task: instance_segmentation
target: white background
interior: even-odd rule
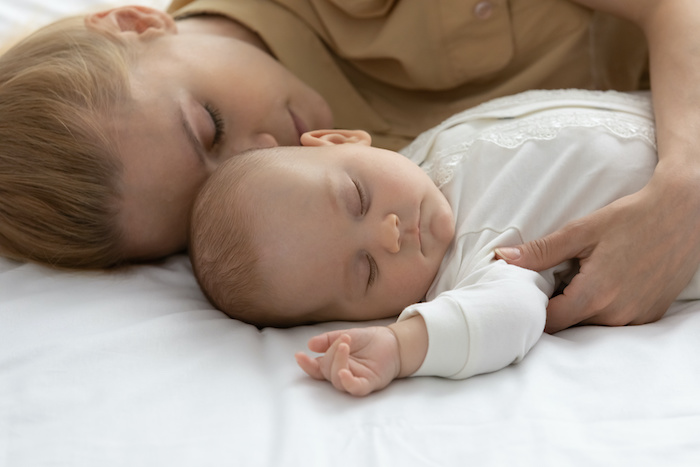
[[[4,49],[7,44],[28,33],[58,18],[70,15],[128,4],[140,4],[164,9],[169,4],[169,0],[124,0],[120,1],[98,0],[0,0],[0,49]]]

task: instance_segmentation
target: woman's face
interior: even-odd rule
[[[195,197],[203,182],[222,161],[248,149],[282,145],[299,146],[300,135],[311,129],[332,127],[332,115],[327,103],[319,94],[298,79],[267,53],[243,41],[209,34],[171,32],[139,45],[130,71],[132,99],[110,117],[114,126],[119,153],[123,164],[121,222],[126,241],[126,256],[131,259],[152,259],[183,250],[187,243],[190,210]]]

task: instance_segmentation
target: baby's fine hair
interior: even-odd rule
[[[122,167],[117,156],[117,147],[110,133],[108,117],[117,104],[130,97],[128,71],[129,51],[119,38],[88,30],[82,16],[59,21],[37,31],[6,51],[0,58],[0,255],[22,261],[32,261],[66,268],[102,268],[119,264],[124,260],[121,231],[118,226],[119,181]]]
[[[268,318],[272,310],[263,310],[265,282],[257,267],[261,253],[255,248],[253,217],[255,202],[245,189],[248,183],[254,183],[253,174],[265,169],[272,153],[280,148],[248,151],[225,161],[205,183],[198,195],[192,210],[189,252],[195,275],[202,290],[212,304],[231,317],[260,326],[270,325]]]

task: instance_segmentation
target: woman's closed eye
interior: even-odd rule
[[[212,105],[207,103],[204,107],[210,116],[214,125],[214,135],[212,139],[210,149],[216,149],[219,145],[223,139],[225,135],[225,127],[223,119],[220,112],[217,108]]]

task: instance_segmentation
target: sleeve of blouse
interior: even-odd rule
[[[399,321],[420,314],[426,322],[429,339],[428,352],[422,365],[413,376],[428,375],[459,379],[498,370],[521,360],[536,343],[544,329],[548,299],[546,292],[548,286],[547,281],[538,273],[509,265],[499,260],[469,274],[455,289],[444,292],[431,301],[410,306],[400,315]]]

